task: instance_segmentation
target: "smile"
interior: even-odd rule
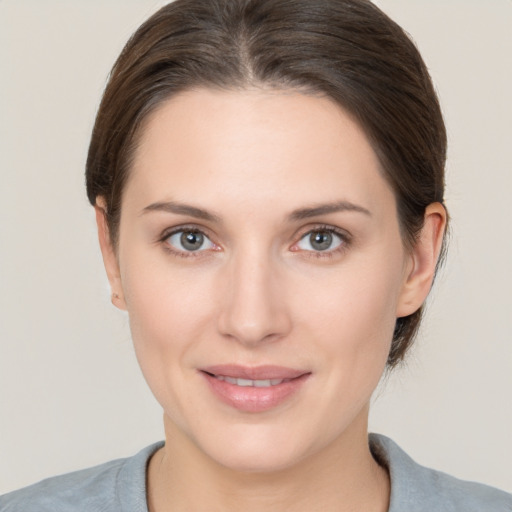
[[[288,402],[299,393],[311,375],[311,372],[283,367],[273,366],[247,367],[235,365],[221,365],[200,370],[208,385],[209,390],[221,403],[242,412],[257,413],[268,411]]]
[[[275,386],[290,380],[291,379],[274,379],[254,380],[239,378],[235,378],[226,376],[218,375],[213,375],[216,379],[227,382],[231,384],[243,387],[258,387],[262,388],[266,387]]]

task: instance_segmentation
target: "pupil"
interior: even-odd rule
[[[203,235],[200,233],[190,232],[186,232],[181,235],[181,243],[184,248],[188,250],[193,251],[198,250],[202,246],[203,242]]]
[[[323,251],[329,249],[332,243],[332,234],[328,232],[322,231],[324,232],[315,232],[310,235],[310,240],[311,246],[315,249],[319,251]]]

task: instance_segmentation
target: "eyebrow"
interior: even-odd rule
[[[346,201],[338,201],[336,202],[317,205],[310,207],[294,210],[289,216],[290,221],[297,221],[306,219],[317,216],[346,211],[358,212],[371,217],[371,212],[367,209],[359,205]]]
[[[141,214],[156,211],[171,213],[190,216],[202,220],[220,223],[220,217],[206,210],[187,204],[170,201],[165,202],[156,202],[149,205],[142,210]]]
[[[359,205],[346,201],[338,201],[331,203],[323,204],[297,209],[292,212],[288,217],[289,221],[298,221],[322,215],[346,211],[356,212],[371,216],[371,212],[367,209]],[[219,216],[201,208],[186,204],[172,201],[165,202],[156,202],[147,206],[142,210],[141,214],[156,211],[190,216],[198,219],[220,224],[221,220]]]

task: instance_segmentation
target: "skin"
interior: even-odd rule
[[[116,306],[128,311],[137,356],[148,384],[163,408],[167,444],[152,458],[148,472],[148,498],[150,510],[273,510],[386,511],[389,503],[389,480],[386,471],[375,462],[368,448],[367,425],[370,398],[384,370],[396,318],[413,313],[424,302],[431,285],[446,220],[444,208],[439,204],[429,205],[417,246],[407,251],[401,239],[394,194],[381,174],[377,158],[360,126],[330,100],[285,90],[216,91],[201,89],[180,94],[164,103],[146,122],[123,197],[118,248],[112,247],[104,214],[104,203],[100,197],[96,208],[100,243]],[[240,411],[217,399],[197,369],[227,362],[250,367],[269,364],[296,368],[310,372],[308,379],[292,397],[270,410],[256,413]],[[208,237],[200,251],[185,251],[179,234],[170,238],[168,232],[182,228],[199,230]],[[291,212],[342,202],[358,207],[300,217]],[[315,250],[308,235],[335,229],[332,246],[326,251]],[[163,211],[161,203],[188,204],[210,213],[212,218],[199,218],[191,212]]]

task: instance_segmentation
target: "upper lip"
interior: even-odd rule
[[[201,371],[214,375],[235,378],[253,380],[288,379],[293,379],[309,373],[308,371],[286,367],[272,365],[252,366],[244,366],[232,364],[226,364],[222,365],[217,365],[200,368]]]

